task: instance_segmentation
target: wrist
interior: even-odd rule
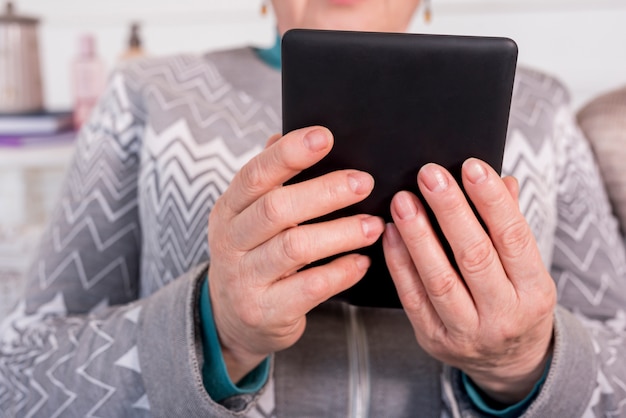
[[[488,396],[479,388],[475,385],[467,375],[461,372],[461,379],[465,392],[476,409],[489,416],[504,418],[518,417],[521,416],[539,394],[546,380],[551,367],[551,358],[549,360],[540,379],[534,386],[531,392],[522,400],[514,404],[503,404],[493,400]]]
[[[199,308],[200,312],[204,361],[202,367],[203,383],[211,398],[217,401],[236,395],[257,392],[267,380],[269,375],[270,363],[269,357],[262,358],[260,361],[247,363],[235,360],[228,350],[224,350],[219,340],[208,290],[207,279],[201,287]],[[254,364],[247,367],[246,364]]]
[[[239,354],[222,346],[222,354],[227,372],[232,382],[239,382],[253,370],[258,367],[261,363],[267,359],[267,356],[247,354]]]
[[[225,316],[221,313],[220,304],[215,302],[213,295],[215,294],[213,290],[210,281],[208,281],[207,292],[208,303],[211,307],[212,320],[214,321],[216,342],[219,347],[226,371],[231,381],[237,383],[249,373],[261,364],[270,354],[253,353],[245,349],[238,341],[248,341],[252,339],[239,336],[233,337],[229,336],[228,329],[228,323],[219,320]]]
[[[543,356],[533,357],[541,359],[537,362],[532,360],[533,356],[527,356],[518,360],[517,365],[498,367],[487,372],[464,372],[480,390],[492,400],[501,405],[510,405],[518,403],[527,397],[535,388],[537,384],[544,376],[552,357],[553,349],[553,344],[551,339],[547,346],[543,351]]]

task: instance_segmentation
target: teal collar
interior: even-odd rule
[[[269,66],[277,70],[281,70],[281,40],[280,36],[277,31],[274,45],[268,48],[256,48],[254,49],[259,58],[265,62]]]

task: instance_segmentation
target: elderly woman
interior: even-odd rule
[[[26,296],[3,323],[0,350],[0,411],[3,416],[387,416],[587,416],[620,415],[626,376],[624,310],[626,303],[626,268],[624,249],[591,153],[568,111],[568,93],[558,81],[535,71],[520,69],[517,74],[502,178],[482,162],[471,158],[463,165],[464,188],[490,231],[485,233],[451,174],[433,163],[421,168],[416,182],[450,242],[459,270],[449,263],[418,199],[410,192],[399,192],[391,202],[392,225],[366,214],[310,225],[301,223],[366,198],[374,187],[370,174],[347,169],[291,186],[281,186],[290,176],[322,159],[333,147],[333,133],[322,127],[310,127],[279,136],[280,124],[280,53],[277,47],[266,50],[246,48],[131,62],[113,74],[106,94],[82,132],[64,190],[33,267]],[[272,2],[280,34],[292,27],[405,32],[420,0],[276,0]],[[370,245],[382,236],[387,262],[404,309],[359,308],[328,299],[359,281],[370,264],[368,258],[352,253],[316,268],[299,270],[305,263]]]

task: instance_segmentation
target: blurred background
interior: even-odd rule
[[[17,0],[16,7],[19,12],[41,17],[40,38],[46,102],[53,108],[66,107],[71,104],[68,71],[71,59],[76,53],[78,36],[87,32],[95,33],[99,52],[110,68],[125,50],[130,22],[139,22],[146,52],[155,55],[183,52],[202,52],[212,48],[250,43],[258,45],[273,42],[273,23],[271,18],[260,15],[261,0],[99,0]],[[625,81],[626,77],[626,0],[432,0],[433,18],[431,24],[425,24],[419,15],[411,30],[418,32],[510,36],[520,45],[520,62],[542,68],[559,76],[570,86],[576,104],[584,101],[591,95]]]
[[[44,131],[43,119],[53,123],[47,132],[2,132],[3,115],[0,115],[0,319],[8,308],[9,298],[21,290],[23,273],[32,255],[33,248],[56,198],[65,168],[71,158],[76,120],[72,119],[77,101],[76,83],[81,71],[94,79],[84,92],[87,109],[91,96],[97,95],[98,76],[105,77],[122,59],[141,54],[156,56],[185,52],[196,53],[245,44],[268,47],[274,40],[274,23],[270,13],[261,15],[261,0],[109,0],[105,1],[71,0],[14,0],[13,15],[37,18],[36,27],[42,87],[42,103],[46,113],[38,121]],[[412,25],[412,32],[506,36],[518,42],[520,64],[538,68],[557,76],[569,87],[574,107],[578,108],[595,96],[626,83],[626,0],[432,0],[432,21],[427,24],[420,13]],[[0,65],[7,51],[9,38],[0,36]],[[89,62],[84,65],[77,62],[86,57]],[[6,8],[6,3],[0,0],[0,7]],[[135,36],[130,30],[136,24]]]

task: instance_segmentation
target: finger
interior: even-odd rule
[[[512,176],[507,176],[502,179],[509,193],[519,207],[519,184],[518,179]]]
[[[298,226],[288,229],[277,235],[246,255],[243,261],[246,271],[255,271],[254,277],[256,281],[255,286],[268,284],[297,270],[313,262],[338,254],[354,250],[373,244],[380,236],[384,229],[384,221],[380,218],[367,215],[359,215],[325,222]]]
[[[345,170],[330,173],[314,179],[275,189],[262,196],[233,220],[230,233],[233,245],[242,250],[249,250],[256,247],[287,228],[295,226],[305,221],[316,218],[365,199],[371,192],[374,186],[374,181],[370,174],[353,170]]]
[[[469,293],[448,259],[446,254],[431,225],[425,210],[414,194],[404,191],[398,193],[393,197],[391,205],[391,213],[395,224],[414,264],[432,305],[447,329],[460,331],[472,328],[477,323],[476,309]]]
[[[416,330],[425,335],[433,335],[435,330],[445,326],[442,322],[430,301],[426,290],[411,257],[408,249],[404,243],[397,228],[392,222],[386,225],[382,242],[386,263],[396,288],[399,298],[408,317]]]
[[[282,137],[280,134],[274,134],[268,139],[266,143],[265,148],[268,148],[276,142]]]
[[[503,296],[509,296],[513,291],[512,287],[506,276],[495,249],[489,237],[474,213],[461,189],[447,170],[435,164],[427,164],[421,168],[418,174],[418,185],[425,199],[434,213],[444,235],[449,243],[460,271],[471,293],[479,313],[493,312],[501,309],[503,303]],[[511,201],[508,191],[504,192]],[[505,302],[511,300],[506,297]]]
[[[544,266],[532,233],[528,224],[519,209],[516,201],[511,196],[506,186],[495,171],[485,163],[477,159],[472,158],[465,161],[462,172],[465,189],[487,227],[493,244],[497,250],[499,258],[509,278],[515,287],[524,286],[534,286],[545,280]]]
[[[287,180],[302,170],[321,160],[330,151],[333,141],[332,135],[328,129],[321,127],[312,127],[292,131],[274,143],[248,162],[234,177],[230,185],[220,199],[220,204],[228,208],[232,215],[238,214],[261,196]]]
[[[269,315],[283,319],[297,318],[308,313],[314,307],[356,284],[365,274],[370,265],[369,257],[357,254],[348,254],[332,261],[327,264],[301,271],[274,283],[267,293],[268,297],[267,303]]]

